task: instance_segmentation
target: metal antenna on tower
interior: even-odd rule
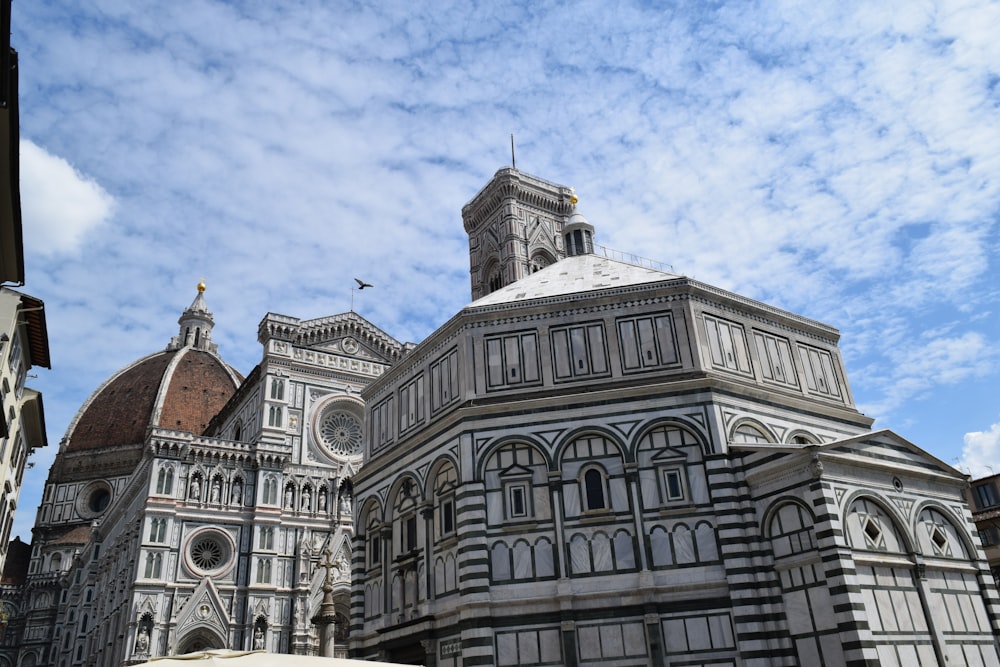
[[[512,168],[516,169],[515,151],[514,136],[512,132],[510,136],[511,138],[511,150],[512,164]]]

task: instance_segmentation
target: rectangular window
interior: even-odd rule
[[[684,492],[682,479],[680,470],[675,469],[664,471],[664,477],[666,496],[668,501],[682,500],[684,497]]]
[[[998,497],[997,489],[994,484],[990,482],[974,487],[974,492],[977,509],[981,510],[992,507],[1000,503],[1000,497]]]
[[[400,388],[399,413],[400,431],[401,433],[423,422],[424,418],[424,378],[422,374]]]
[[[660,315],[623,319],[617,320],[617,327],[623,368],[626,372],[679,365],[680,361],[672,313],[665,313]]]
[[[508,517],[513,518],[520,518],[528,516],[527,490],[528,486],[526,482],[508,485],[507,490],[507,497]]]
[[[603,324],[597,323],[558,328],[550,330],[550,338],[553,355],[553,372],[556,379],[561,380],[600,375],[606,375],[609,371]]]
[[[373,449],[378,449],[391,443],[393,438],[393,411],[394,407],[392,395],[372,408],[371,417],[371,438]]]
[[[433,413],[450,404],[457,399],[459,393],[458,386],[458,357],[457,350],[453,350],[431,365],[431,409]]]
[[[455,530],[455,509],[453,499],[447,498],[440,501],[440,531],[442,536],[454,534]]]
[[[745,331],[741,325],[723,320],[706,314],[704,318],[710,355],[710,359],[712,367],[750,375],[752,370],[747,349]]]
[[[485,344],[487,385],[489,389],[505,388],[537,383],[540,379],[536,331],[505,335],[486,339]]]
[[[417,520],[415,514],[404,518],[404,532],[403,553],[409,553],[417,549]]]
[[[789,341],[785,338],[754,330],[753,337],[760,361],[761,373],[766,381],[798,387],[798,384]]]
[[[9,355],[9,367],[13,375],[16,374],[22,362],[21,353],[21,339],[19,334],[15,334],[11,343]]]
[[[377,528],[372,528],[369,537],[369,550],[368,548],[369,564],[371,568],[381,563],[381,551],[382,547],[381,538]]]
[[[799,344],[798,349],[808,390],[812,393],[835,398],[840,398],[841,394],[835,370],[835,365],[830,351]]]

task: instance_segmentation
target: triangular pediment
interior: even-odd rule
[[[923,449],[888,429],[884,429],[822,444],[770,443],[730,443],[729,447],[733,452],[778,453],[799,453],[808,452],[847,459],[853,465],[874,468],[884,468],[891,471],[916,475],[934,475],[953,479],[959,483],[964,483],[966,475]]]
[[[204,577],[193,592],[182,605],[177,617],[178,634],[182,636],[196,628],[210,628],[222,637],[228,636],[229,621],[226,606],[213,582],[209,577]]]
[[[885,429],[842,440],[825,443],[818,447],[819,451],[843,454],[859,458],[864,461],[870,461],[901,468],[909,468],[917,472],[921,471],[949,476],[958,479],[965,479],[965,475],[954,467],[937,458],[918,446],[890,430]]]
[[[526,467],[516,464],[504,469],[498,474],[502,477],[507,477],[528,476],[532,475],[532,471]]]
[[[655,463],[673,461],[680,459],[686,459],[688,455],[679,450],[672,447],[665,447],[657,451],[652,460]]]

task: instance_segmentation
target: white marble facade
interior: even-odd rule
[[[353,480],[358,513],[353,569],[352,644],[356,655],[429,665],[878,665],[997,664],[997,598],[963,494],[965,477],[890,431],[871,431],[872,420],[856,411],[837,345],[839,333],[828,326],[689,279],[591,254],[561,257],[549,267],[524,267],[517,281],[483,286],[483,255],[473,256],[473,285],[486,292],[364,390],[369,431],[365,466]],[[471,235],[525,229],[540,208],[564,220],[577,213],[565,203],[567,189],[503,170],[463,211]]]
[[[330,558],[338,625],[335,635],[336,653],[346,656],[353,524],[351,479],[362,462],[362,388],[397,360],[403,347],[354,312],[309,321],[269,313],[258,327],[263,357],[202,434],[152,425],[142,443],[59,454],[51,472],[36,525],[37,535],[25,593],[29,608],[9,664],[110,667],[209,648],[264,649],[277,653],[316,654],[319,634],[311,619],[319,612],[325,570],[318,564]],[[203,352],[218,356],[209,336],[212,322],[200,296],[181,320],[181,331],[171,344],[181,354],[196,341]],[[128,451],[138,463],[111,476],[112,464],[118,467]],[[159,413],[178,412],[167,388]],[[184,333],[192,321],[199,325],[198,335]],[[96,488],[104,502],[93,504]]]

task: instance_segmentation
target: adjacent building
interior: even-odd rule
[[[363,390],[367,433],[364,467],[353,478],[356,502],[351,633],[355,656],[442,667],[477,665],[999,665],[997,595],[965,497],[967,477],[894,433],[871,430],[872,420],[856,410],[833,327],[667,271],[593,254],[593,227],[579,213],[571,189],[505,168],[465,207],[473,301]]]
[[[28,457],[35,448],[46,446],[44,415],[41,393],[26,386],[28,372],[34,367],[51,368],[44,303],[40,300],[13,288],[25,285],[25,270],[19,176],[18,57],[10,43],[11,0],[0,0],[0,571],[3,571],[8,551],[8,541]],[[0,627],[5,625],[3,619],[17,612],[17,604],[5,598],[0,607]]]
[[[973,516],[984,550],[986,558],[996,582],[1000,582],[1000,475],[995,474],[972,481],[968,494],[968,502],[973,511]]]

